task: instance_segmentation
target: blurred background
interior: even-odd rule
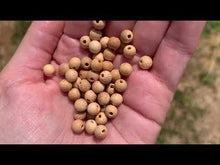
[[[188,65],[176,91],[166,122],[162,129],[160,136],[158,137],[157,144],[187,144],[210,143],[215,144],[220,142],[220,87],[220,63],[220,21],[208,21],[201,36],[200,43],[196,50],[192,59]],[[0,21],[0,72],[10,59],[18,46],[31,22],[29,21]]]

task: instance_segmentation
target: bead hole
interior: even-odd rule
[[[83,40],[83,43],[86,44],[86,40]]]
[[[104,74],[101,74],[102,77],[104,77]]]
[[[142,60],[140,60],[140,63],[142,63]]]
[[[99,118],[101,118],[101,115],[99,115]]]
[[[128,50],[132,49],[130,48],[132,47],[128,47]]]
[[[113,115],[113,112],[109,112],[110,115]]]
[[[101,60],[98,60],[99,63],[101,63]]]
[[[121,81],[120,79],[120,83],[123,83],[122,79]]]
[[[92,81],[95,79],[91,78],[89,79]]]
[[[87,63],[84,64],[87,66],[89,66],[89,64]]]
[[[99,23],[99,21],[96,21],[96,23]]]
[[[81,125],[81,128],[85,127],[83,126],[85,125]]]
[[[110,88],[114,88],[114,85],[110,85]]]
[[[126,37],[131,38],[131,35],[130,34]]]
[[[105,129],[103,129],[102,132],[103,134],[105,131]]]

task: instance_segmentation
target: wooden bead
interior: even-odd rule
[[[112,76],[110,72],[108,71],[102,71],[99,76],[99,78],[100,82],[104,84],[105,85],[109,84],[111,82],[112,78]]]
[[[63,64],[59,65],[59,74],[62,76],[66,75],[65,74],[70,68],[68,63],[61,63]]]
[[[121,79],[121,75],[118,69],[113,69],[111,72],[112,77],[112,81],[115,82],[116,80]]]
[[[103,125],[98,125],[95,130],[94,134],[96,138],[100,139],[104,139],[107,135],[108,132],[107,128]]]
[[[97,99],[99,104],[103,106],[107,105],[110,101],[110,95],[106,92],[101,92],[100,94],[99,92]]]
[[[82,58],[81,61],[81,65],[83,69],[89,70],[91,67],[91,60],[92,62],[91,58],[90,58],[87,56],[86,56]]]
[[[96,21],[92,21],[94,28],[98,30],[103,30],[104,29],[106,25],[106,21],[98,20]]]
[[[81,94],[80,96],[80,90],[79,92],[78,88],[73,88],[68,92],[68,96],[71,101],[74,101],[80,98]]]
[[[81,64],[81,60],[77,57],[74,57],[70,60],[69,65],[71,69],[79,70],[77,69],[79,69]]]
[[[81,78],[79,76],[76,81],[73,83],[73,87],[75,88],[79,88],[79,84],[81,80]]]
[[[71,83],[76,81],[78,77],[78,72],[77,71],[73,69],[70,69],[65,73],[65,77],[68,82],[72,82]]]
[[[95,93],[91,90],[90,90],[86,92],[84,96],[85,100],[89,103],[95,102],[95,101],[97,97]]]
[[[87,105],[87,103],[85,99],[81,98],[79,99],[77,99],[74,104],[74,107],[77,112],[82,112],[86,111],[88,103]]]
[[[119,49],[121,42],[119,38],[115,37],[110,37],[107,44],[108,48],[109,48],[115,51]]]
[[[65,79],[61,80],[59,85],[61,90],[61,91],[66,92],[70,91],[72,88],[72,84]]]
[[[53,65],[49,64],[46,64],[43,68],[43,72],[45,76],[49,77],[53,76],[55,72],[55,67],[54,69]]]
[[[90,115],[87,111],[86,118],[87,120],[91,119],[95,120],[95,115]]]
[[[102,32],[98,30],[94,29],[92,29],[89,34],[89,36],[91,40],[95,40],[99,41],[100,40],[102,36]]]
[[[127,86],[127,82],[126,81],[122,79],[118,79],[115,83],[115,90],[119,92],[124,92],[126,90]]]
[[[132,45],[128,45],[124,47],[123,54],[125,58],[130,59],[134,57],[136,53],[136,48]]]
[[[93,59],[96,59],[101,60],[102,63],[104,60],[104,58],[103,53],[99,52],[101,53],[95,54],[93,55]]]
[[[118,93],[114,93],[113,95],[112,93],[110,100],[111,104],[117,107],[118,106],[122,104],[123,100],[123,99],[122,95]]]
[[[81,80],[82,79],[87,79],[87,75],[88,71],[86,70],[80,70],[79,75]]]
[[[87,108],[87,112],[91,115],[93,115],[93,116],[98,114],[100,111],[100,105],[98,103],[94,102],[92,103],[90,103]]]
[[[80,39],[80,44],[82,48],[87,49],[89,48],[89,44],[91,41],[89,36],[82,36]]]
[[[112,61],[114,60],[116,55],[114,51],[108,48],[104,50],[103,55],[105,60]]]
[[[90,70],[89,72],[88,70],[87,76],[87,80],[92,83],[98,80],[99,78],[99,74],[95,72]]]
[[[114,83],[110,83],[107,87],[106,89],[107,90],[105,91],[111,95],[114,93],[115,93],[115,87]]]
[[[88,113],[84,112],[80,112],[74,111],[73,114],[74,119],[77,120],[77,119],[81,120],[85,120],[86,118],[86,114]]]
[[[109,37],[105,36],[106,37],[102,37],[100,40],[100,44],[101,42],[102,49],[106,49],[108,47],[107,43],[108,45]]]
[[[98,54],[101,50],[101,46],[100,42],[99,42],[95,40],[94,40],[89,43],[89,48],[90,52],[94,54]]]
[[[133,38],[133,32],[127,29],[125,31],[124,29],[121,33],[120,38],[123,43],[127,43],[127,44],[131,42],[132,42]]]
[[[112,105],[108,105],[107,107],[106,105],[105,111],[105,115],[110,119],[115,118],[117,116],[118,112],[117,108],[116,107]]]
[[[150,69],[153,63],[152,58],[149,56],[142,56],[139,60],[139,66],[140,68],[145,70]]]
[[[98,94],[99,93],[103,92],[105,88],[105,86],[99,81],[95,81],[92,85],[92,90],[96,93]]]
[[[132,70],[133,70],[131,65],[128,63],[122,63],[119,67],[120,74],[124,76],[129,76],[131,74]]]
[[[100,125],[105,125],[106,124],[108,120],[104,112],[100,112],[96,115],[95,119],[96,123]]]
[[[89,90],[90,90],[91,86],[91,85],[88,80],[84,79],[79,82],[79,87],[80,91],[84,93]]]
[[[72,126],[72,128],[73,132],[79,134],[83,132],[85,128],[84,123],[82,120],[76,119],[78,120],[74,120]]]
[[[95,130],[97,126],[97,124],[95,120],[91,119],[89,120],[87,120],[85,124],[85,129],[86,133],[90,135],[94,134]]]
[[[103,66],[102,61],[96,58],[92,60],[91,65],[91,69],[96,72],[97,72],[101,71]]]
[[[102,70],[105,71],[105,70],[108,71],[112,71],[113,67],[114,67],[112,62],[108,61],[104,61],[102,64]]]

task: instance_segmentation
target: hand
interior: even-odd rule
[[[127,80],[128,87],[124,95],[124,102],[119,108],[119,112],[118,116],[106,125],[109,131],[108,136],[103,140],[98,140],[84,133],[77,135],[72,132],[71,127],[73,120],[73,103],[69,101],[67,95],[62,93],[59,88],[59,81],[62,79],[56,71],[56,76],[49,78],[45,78],[42,71],[43,66],[48,63],[52,63],[57,70],[59,63],[67,62],[74,56],[82,57],[89,54],[89,52],[80,48],[79,39],[82,35],[88,34],[92,26],[91,21],[55,22],[33,22],[16,52],[8,64],[0,74],[0,143],[155,143],[164,122],[179,80],[198,43],[200,35],[204,26],[205,22],[201,21],[175,21],[171,22],[165,21],[124,21],[123,23],[116,21],[109,22],[104,33],[109,36],[119,36],[120,32],[127,28],[133,30],[134,34],[134,44],[137,49],[137,55],[131,60],[126,60],[120,55],[116,57],[114,64],[117,66],[124,61],[129,61],[133,66],[133,72]],[[143,55],[150,55],[153,59],[153,67],[148,71],[138,69],[138,58]]]

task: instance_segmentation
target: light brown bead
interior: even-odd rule
[[[108,132],[107,128],[103,125],[98,125],[95,130],[94,134],[96,138],[101,139],[103,139],[107,136]]]
[[[59,65],[59,74],[62,76],[66,75],[65,74],[70,68],[68,63],[61,63],[63,64]]]
[[[104,60],[104,58],[103,53],[99,52],[101,53],[95,54],[93,55],[93,59],[96,59],[101,60],[102,63]]]
[[[118,93],[114,93],[113,95],[112,93],[110,100],[111,104],[117,107],[118,106],[122,104],[123,100],[123,99],[122,95]]]
[[[124,92],[126,90],[127,86],[127,82],[126,81],[122,79],[118,79],[115,83],[115,90],[119,92]]]
[[[110,72],[108,71],[102,71],[100,74],[99,78],[100,82],[104,84],[105,85],[109,84],[111,82],[112,78],[112,76]]]
[[[110,83],[107,87],[106,89],[107,90],[105,91],[111,95],[114,93],[115,93],[115,87],[114,83]]]
[[[84,79],[79,82],[79,87],[80,91],[84,93],[89,90],[90,90],[91,86],[91,85],[88,80]]]
[[[96,72],[97,72],[101,71],[103,66],[102,61],[96,58],[92,60],[91,65],[91,69]]]
[[[85,99],[81,98],[79,99],[77,99],[74,104],[74,107],[77,112],[82,112],[86,111],[88,105]]]
[[[153,63],[153,62],[150,56],[142,56],[139,60],[139,66],[140,68],[145,70],[150,69]]]
[[[110,119],[115,118],[117,116],[118,112],[117,108],[116,107],[112,105],[108,105],[107,107],[106,105],[105,111],[105,115]]]
[[[107,105],[110,101],[110,95],[106,92],[102,92],[98,94],[97,100],[99,104],[103,106]]]
[[[72,126],[72,128],[73,132],[79,134],[83,132],[85,128],[84,122],[82,120],[76,119],[78,120],[74,120]]]
[[[94,21],[92,22],[95,29],[99,30],[103,30],[104,29],[106,25],[106,21],[98,20],[96,21]]]
[[[105,70],[108,71],[112,71],[113,67],[114,67],[112,62],[108,61],[104,61],[102,64],[102,68],[104,72]]]
[[[80,70],[79,75],[81,80],[82,79],[87,79],[87,75],[88,71],[86,70]]]
[[[93,115],[93,116],[98,114],[100,111],[100,105],[98,103],[94,102],[92,103],[90,103],[87,108],[87,112],[91,115]]]
[[[90,135],[94,134],[95,130],[97,126],[97,124],[95,120],[91,119],[89,120],[87,120],[85,124],[85,129],[86,133]]]
[[[123,52],[123,56],[128,59],[129,59],[133,58],[136,54],[136,48],[132,45],[127,45],[126,47],[125,45]]]
[[[103,55],[105,60],[112,61],[114,60],[116,55],[114,51],[108,48],[104,50]]]
[[[101,46],[100,42],[99,42],[95,40],[94,40],[90,42],[89,47],[90,52],[94,54],[98,54],[101,50]]]
[[[81,61],[80,58],[76,57],[72,57],[74,58],[70,59],[69,64],[70,68],[73,69],[78,70],[79,69],[81,65]]]
[[[108,120],[104,112],[100,112],[96,115],[95,119],[96,123],[100,125],[105,125],[106,124]]]
[[[89,36],[82,36],[80,39],[80,44],[82,48],[87,49],[89,48],[89,44],[91,41]]]
[[[98,30],[94,29],[92,29],[89,34],[89,36],[91,40],[95,40],[99,41],[100,40],[102,36],[102,32]]]
[[[112,81],[115,82],[116,80],[121,79],[121,75],[118,69],[113,69],[111,72],[112,77]]]
[[[121,42],[119,38],[115,37],[110,37],[107,44],[109,46],[107,47],[115,51],[119,49]]]
[[[105,90],[105,86],[99,81],[95,81],[92,85],[92,89],[95,93],[99,93],[104,91]]]
[[[80,90],[79,92],[78,88],[73,88],[68,92],[68,96],[71,101],[74,101],[80,98],[81,94],[80,96]]]
[[[95,120],[95,115],[90,115],[87,111],[86,118],[87,120],[91,119]]]
[[[53,65],[49,64],[46,64],[43,68],[43,72],[45,76],[49,77],[53,76],[55,72],[55,67],[54,69]]]
[[[91,58],[90,58],[87,56],[86,56],[82,58],[81,61],[81,65],[83,69],[89,70],[91,67],[91,60],[92,62]]]
[[[61,90],[61,91],[66,92],[70,91],[72,88],[72,84],[65,79],[61,80],[59,85]]]
[[[73,69],[69,69],[65,74],[65,77],[67,81],[72,83],[76,81],[78,77],[78,72],[77,71]]]
[[[105,36],[106,37],[102,37],[100,40],[100,44],[101,42],[102,49],[106,49],[108,47],[107,43],[108,45],[109,37]]]
[[[120,38],[123,43],[127,43],[127,44],[131,42],[132,42],[133,38],[133,32],[127,29],[125,31],[124,29],[121,33]]]
[[[92,83],[98,80],[99,78],[99,74],[95,72],[90,70],[89,72],[88,70],[87,76],[87,80]]]
[[[86,114],[88,113],[84,112],[80,112],[74,111],[73,114],[74,119],[77,120],[77,119],[81,120],[85,120],[86,118]]]
[[[126,62],[127,63],[122,63],[119,67],[120,74],[124,76],[129,76],[131,74],[132,70],[133,70],[131,65],[130,64]]]
[[[73,87],[75,88],[79,88],[79,84],[81,80],[81,78],[79,76],[76,81],[73,83]]]
[[[95,93],[91,90],[90,90],[86,92],[84,96],[85,100],[89,103],[95,102],[95,101],[97,97]]]

